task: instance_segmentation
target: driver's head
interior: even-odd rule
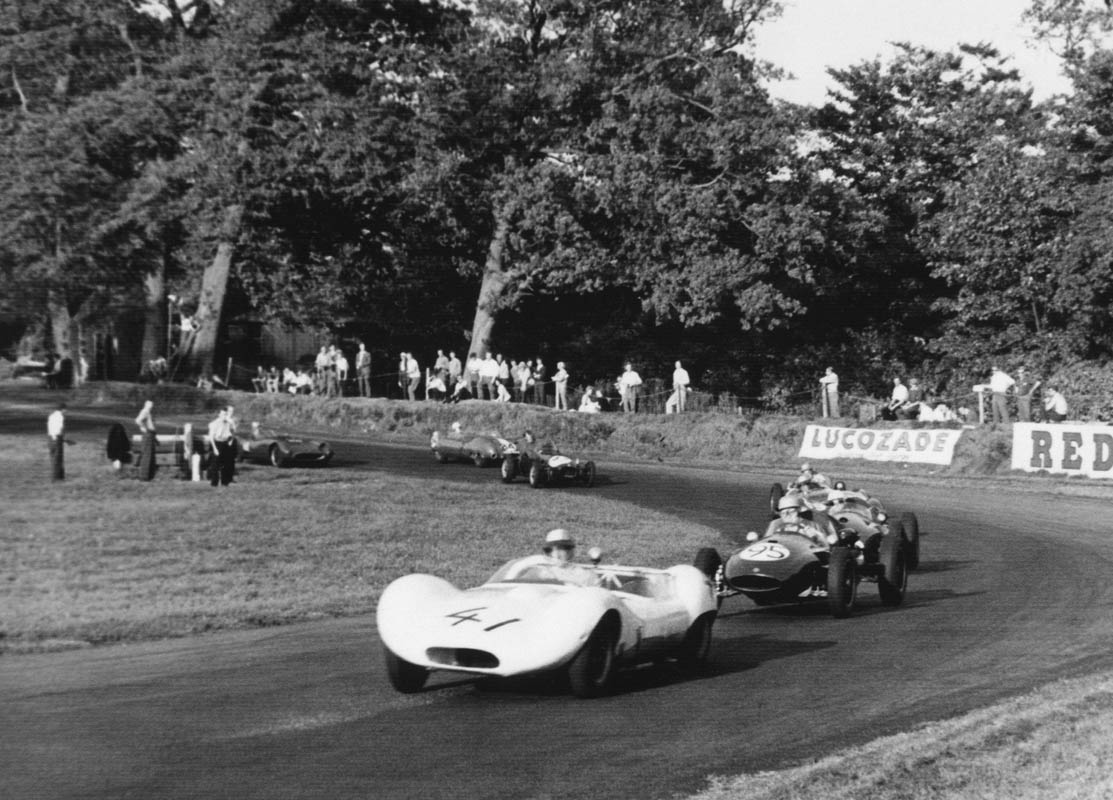
[[[798,497],[790,494],[782,497],[778,503],[778,511],[780,518],[784,521],[791,522],[799,519],[800,511],[800,501]]]
[[[570,561],[573,555],[575,547],[574,541],[565,529],[558,529],[550,530],[546,536],[543,546],[543,551],[548,555],[560,561]]]

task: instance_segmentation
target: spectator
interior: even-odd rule
[[[1040,381],[1033,381],[1028,375],[1024,366],[1017,369],[1017,376],[1015,389],[1018,414],[1018,420],[1023,423],[1032,421],[1031,407],[1034,395],[1041,385]]]
[[[495,388],[497,392],[496,399],[499,402],[510,402],[511,398],[510,392],[502,382],[495,382]]]
[[[467,388],[471,397],[478,398],[481,361],[475,352],[469,353],[464,368],[464,380],[468,384]]]
[[[258,365],[256,374],[252,379],[253,390],[257,393],[263,393],[266,389],[266,380],[267,378],[266,371],[262,365]]]
[[[906,402],[902,405],[899,412],[899,416],[904,419],[914,420],[919,418],[921,410],[921,406],[924,402],[924,393],[923,389],[920,385],[918,379],[912,378],[909,383]]]
[[[556,410],[568,410],[567,395],[567,384],[570,376],[566,370],[564,362],[557,362],[557,370],[553,376],[553,380],[555,388],[555,406]]]
[[[994,424],[1006,424],[1010,422],[1010,418],[1007,399],[1009,390],[1015,386],[1015,381],[998,367],[993,366],[989,382],[989,388],[992,395],[992,412]]]
[[[418,362],[412,353],[407,353],[406,368],[406,373],[408,381],[407,388],[408,398],[411,400],[416,400],[416,395],[421,379],[421,370]]]
[[[578,411],[584,413],[598,413],[600,410],[600,403],[595,399],[593,389],[589,386],[582,395]]]
[[[445,355],[443,350],[439,349],[437,351],[437,356],[434,363],[434,371],[444,382],[448,376],[448,369],[449,359]]]
[[[367,350],[364,342],[360,342],[356,357],[356,367],[359,396],[364,397],[371,397],[370,385],[371,373],[371,355]]]
[[[447,388],[441,373],[437,371],[433,371],[427,378],[427,388],[429,399],[439,401],[445,400],[447,395]]]
[[[280,390],[281,378],[279,373],[276,367],[272,366],[268,371],[265,386],[267,393],[276,393]]]
[[[447,365],[448,373],[448,386],[449,390],[454,392],[457,384],[461,381],[463,367],[460,361],[457,357],[454,351],[450,351]]]
[[[891,398],[889,402],[882,412],[883,419],[890,420],[895,420],[901,408],[907,403],[909,395],[907,388],[899,377],[894,377],[893,382],[894,386],[891,394]]]
[[[517,370],[512,369],[512,378],[514,382],[514,393],[516,401],[522,403],[526,402],[527,396],[527,392],[531,379],[532,371],[528,359],[517,363]]]
[[[669,410],[670,402],[673,406],[675,413],[683,413],[686,409],[686,397],[689,390],[690,382],[690,377],[687,371],[683,367],[681,361],[676,360],[673,376],[673,394],[666,403],[666,413],[670,413]]]
[[[406,397],[409,380],[408,375],[408,353],[401,351],[398,367],[398,385],[402,392],[402,399]]]
[[[626,362],[624,371],[618,380],[616,385],[620,393],[623,411],[629,413],[636,413],[637,403],[638,387],[642,385],[642,380],[637,372],[633,370],[631,362]]]
[[[509,389],[511,385],[510,376],[510,366],[500,353],[496,358],[498,369],[497,383],[503,390],[498,393],[500,400],[504,391],[509,397]]]
[[[153,401],[148,398],[135,419],[141,438],[141,447],[138,465],[138,477],[144,481],[152,480],[156,471],[157,427],[153,418]]]
[[[839,396],[839,387],[838,376],[834,371],[832,367],[828,366],[819,381],[821,385],[822,417],[840,417]]]
[[[1068,412],[1068,406],[1064,396],[1058,390],[1056,385],[1049,384],[1046,393],[1043,397],[1044,414],[1047,421],[1052,422],[1061,422],[1065,420]]]
[[[547,369],[539,356],[535,361],[532,369],[531,378],[533,382],[533,403],[541,405],[546,405],[546,383],[548,376]]]
[[[218,485],[228,486],[232,481],[234,476],[235,456],[235,444],[234,440],[235,424],[232,407],[228,406],[220,410],[218,417],[211,422],[208,427],[208,436],[212,455],[209,470],[210,483],[214,488]]]
[[[329,355],[327,346],[322,345],[315,359],[315,366],[316,376],[319,386],[323,386],[324,382],[324,372],[330,364],[331,360]]]
[[[337,381],[338,394],[343,397],[344,391],[344,386],[349,378],[350,364],[340,348],[336,349],[335,366]]]
[[[492,353],[488,351],[481,362],[479,369],[479,399],[490,400],[495,399],[495,384],[498,378],[499,366]]]
[[[64,460],[64,447],[66,443],[65,434],[65,417],[66,403],[57,403],[56,409],[47,417],[48,446],[51,468],[51,475],[52,481],[61,481],[65,479]]]

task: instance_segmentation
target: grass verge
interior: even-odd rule
[[[5,556],[0,572],[0,654],[174,636],[369,612],[388,581],[408,572],[431,572],[463,586],[480,583],[508,558],[537,551],[545,530],[557,519],[585,545],[599,545],[615,560],[661,566],[690,562],[698,546],[727,546],[714,530],[582,492],[570,504],[567,493],[535,493],[507,514],[506,488],[493,477],[490,483],[465,484],[346,469],[282,470],[242,464],[236,483],[222,490],[162,475],[150,484],[119,477],[105,462],[99,448],[77,446],[67,450],[70,479],[58,484],[45,483],[45,447],[41,437],[0,435],[0,471],[10,477],[0,485],[0,545]]]

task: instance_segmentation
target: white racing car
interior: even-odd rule
[[[566,670],[573,693],[581,698],[606,694],[617,666],[675,657],[685,669],[699,666],[707,660],[718,603],[710,579],[693,566],[680,565],[665,569],[556,562],[545,556],[532,556],[508,562],[480,587],[462,590],[433,575],[413,574],[396,579],[385,589],[377,609],[377,622],[392,686],[402,692],[420,691],[433,669],[505,677],[562,669]]]

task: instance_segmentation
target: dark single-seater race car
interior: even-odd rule
[[[469,461],[478,466],[491,466],[501,461],[508,450],[514,448],[512,443],[496,433],[469,433],[461,431],[457,422],[448,432],[434,431],[430,439],[430,447],[436,461],[440,463],[451,461]]]
[[[300,438],[287,434],[261,428],[258,423],[253,423],[249,433],[236,435],[237,446],[236,459],[272,465],[276,467],[303,466],[326,466],[333,457],[333,450],[327,442]]]
[[[791,492],[779,502],[783,509],[799,503],[800,515],[796,520],[773,519],[762,536],[752,530],[746,537],[748,544],[724,560],[712,547],[700,550],[694,565],[715,580],[720,599],[741,593],[759,605],[795,603],[813,599],[825,600],[833,617],[848,617],[856,604],[860,582],[876,582],[883,606],[897,606],[903,601],[912,554],[910,535],[915,535],[918,544],[918,522],[914,514],[906,512],[894,526],[878,502],[872,505],[863,493],[832,489],[826,493],[822,510],[805,504]]]
[[[383,592],[375,612],[390,681],[396,690],[407,693],[420,691],[432,671],[439,670],[483,676],[506,677],[560,670],[566,673],[574,695],[593,698],[608,693],[616,667],[676,658],[683,668],[697,668],[708,659],[717,611],[716,597],[707,578],[691,565],[679,565],[666,569],[561,562],[541,555],[511,560],[481,586],[463,590],[432,574],[411,574],[394,580]]]
[[[556,482],[576,482],[588,487],[595,485],[596,475],[595,461],[577,458],[563,454],[551,442],[540,445],[528,441],[520,448],[514,444],[504,455],[501,468],[501,480],[506,483],[512,482],[519,476],[525,477],[532,488],[541,488]]]

